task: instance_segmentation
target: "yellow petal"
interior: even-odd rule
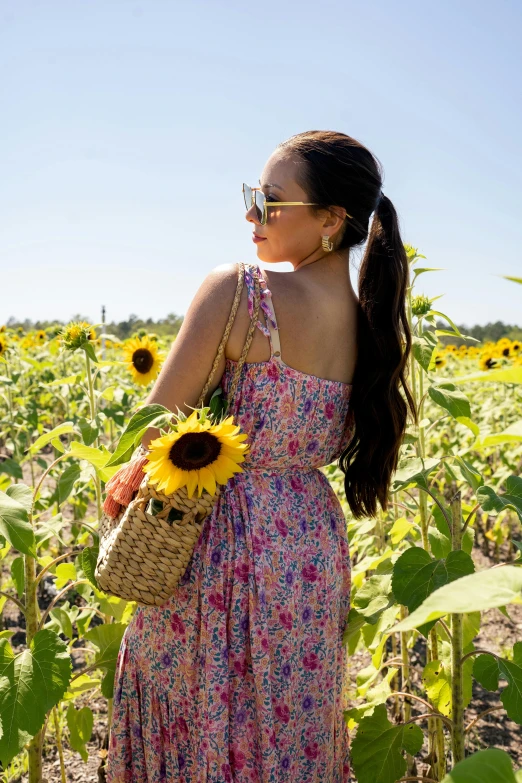
[[[215,478],[213,473],[210,469],[205,467],[199,470],[199,497],[201,497],[202,489],[205,489],[209,494],[214,495],[216,491],[216,483]]]
[[[192,470],[187,472],[186,471],[187,476],[186,481],[188,498],[192,498],[193,495],[198,483],[198,470]]]
[[[175,470],[169,475],[163,490],[166,494],[170,495],[177,491],[180,487],[184,486],[185,482],[185,476],[183,471],[177,469],[173,469]]]

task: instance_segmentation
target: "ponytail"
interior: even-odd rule
[[[389,199],[382,194],[373,218],[366,249],[359,271],[358,290],[359,297],[358,316],[358,355],[351,396],[352,418],[354,425],[354,436],[340,458],[340,466],[345,474],[345,490],[348,503],[355,518],[376,516],[378,499],[383,509],[387,508],[389,489],[392,475],[397,466],[398,456],[407,421],[408,407],[416,420],[415,404],[405,378],[408,357],[411,347],[411,336],[406,310],[406,293],[409,280],[408,260],[400,235],[396,211]]]

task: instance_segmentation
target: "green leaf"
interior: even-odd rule
[[[12,485],[7,488],[6,493],[11,498],[19,503],[24,507],[28,514],[31,513],[33,493],[30,487],[22,483]]]
[[[61,563],[56,566],[56,574],[57,578],[55,582],[55,586],[57,590],[61,590],[69,581],[73,581],[77,578],[76,571],[75,567],[73,563]]]
[[[24,506],[8,494],[0,491],[0,534],[19,552],[36,557],[35,544],[35,539],[33,529],[29,521],[28,512]]]
[[[475,492],[485,483],[482,476],[477,469],[475,469],[473,465],[459,456],[454,456],[455,461],[460,467],[463,477]]]
[[[45,386],[52,387],[60,385],[76,385],[80,381],[82,376],[80,372],[77,374],[71,375],[66,377],[57,379],[53,381],[42,384]]]
[[[513,652],[513,661],[501,658],[500,659],[488,654],[483,654],[476,657],[473,673],[476,678],[483,687],[491,691],[497,691],[499,687],[499,679],[507,680],[508,686],[502,690],[500,697],[508,715],[515,722],[522,725],[522,641],[514,643]]]
[[[79,427],[81,432],[84,445],[89,446],[95,441],[98,436],[99,430],[96,421],[88,421],[83,417],[81,417],[78,422]]]
[[[474,373],[454,378],[454,383],[459,384],[477,381],[481,382],[522,384],[522,366],[517,365],[515,366],[507,367],[496,370],[492,370]]]
[[[60,631],[69,639],[73,639],[73,634],[72,621],[69,612],[63,607],[56,607],[50,611],[50,615],[56,622]]]
[[[414,612],[390,630],[394,632],[410,630],[432,620],[437,619],[449,613],[461,613],[478,611],[501,606],[511,603],[522,604],[522,568],[515,566],[503,566],[498,568],[487,569],[465,576],[443,586],[430,595]]]
[[[432,271],[441,271],[445,268],[430,268],[427,267],[423,268],[414,268],[413,271],[414,275],[414,279],[421,274]]]
[[[107,481],[116,472],[117,468],[107,468],[106,463],[111,454],[104,445],[97,449],[83,444],[77,441],[73,441],[70,445],[70,452],[71,456],[88,461],[94,467],[96,472],[102,481]]]
[[[441,461],[437,458],[428,458],[424,459],[416,457],[407,460],[401,465],[400,469],[395,472],[393,479],[393,492],[412,486],[418,486],[424,489],[428,489],[428,476]]]
[[[21,598],[25,589],[25,575],[24,560],[23,556],[18,556],[11,562],[11,576],[19,598]]]
[[[86,707],[76,710],[73,704],[70,704],[67,711],[67,722],[69,730],[69,741],[72,749],[78,751],[85,763],[88,759],[88,753],[85,744],[91,740],[93,725],[93,714],[91,709]]]
[[[516,283],[521,284],[522,284],[522,278],[509,276],[502,276],[503,278]]]
[[[454,323],[448,316],[443,313],[439,311],[431,310],[431,315],[437,315],[449,323],[453,330],[453,333],[457,336],[463,338],[463,336],[458,328]]]
[[[76,699],[78,695],[88,690],[96,688],[100,686],[101,680],[93,677],[87,674],[84,674],[77,676],[71,682],[63,698],[66,699]]]
[[[444,585],[474,572],[474,563],[470,556],[460,550],[450,552],[445,560],[434,560],[422,547],[413,547],[403,552],[393,566],[392,590],[398,602],[404,605],[412,612],[424,602],[427,597]],[[433,623],[429,627],[420,629],[423,635],[427,635]]]
[[[129,602],[122,598],[105,593],[94,586],[93,590],[96,600],[99,603],[101,612],[113,616],[117,621],[121,621],[127,605]]]
[[[21,468],[19,464],[14,459],[10,458],[4,458],[0,463],[0,472],[11,476],[14,478],[23,479],[23,473]]]
[[[147,430],[151,427],[158,427],[165,424],[172,419],[173,413],[162,405],[154,404],[146,405],[133,415],[118,442],[116,450],[106,464],[106,467],[117,466],[129,460],[128,452],[132,452]]]
[[[496,514],[507,508],[514,509],[522,522],[522,478],[517,476],[509,476],[505,482],[506,488],[506,492],[499,496],[491,487],[485,486],[480,487],[477,492],[477,499],[484,511],[492,514]]]
[[[392,527],[389,532],[391,543],[396,547],[411,530],[417,527],[415,523],[410,521],[405,517],[401,517],[395,520]]]
[[[429,387],[428,391],[429,395],[434,402],[447,411],[456,419],[460,417],[471,418],[470,402],[464,393],[459,390],[453,383],[438,383]]]
[[[414,357],[424,370],[427,372],[431,369],[431,362],[438,342],[436,337],[431,331],[426,330],[418,337],[413,335],[412,342],[412,350]]]
[[[393,598],[390,599],[391,587],[391,574],[384,575],[374,575],[366,579],[364,583],[356,592],[352,605],[370,624],[375,624],[380,614],[392,604]]]
[[[55,438],[61,435],[70,433],[74,431],[74,424],[71,422],[64,422],[63,424],[59,425],[51,430],[44,433],[32,444],[28,450],[28,454],[33,454],[41,450],[41,449]]]
[[[515,422],[501,432],[488,434],[478,438],[473,445],[474,450],[510,443],[522,442],[522,420],[520,420]]]
[[[37,523],[35,530],[37,546],[41,546],[46,541],[55,536],[65,547],[67,544],[61,533],[63,527],[67,524],[67,520],[63,518],[63,516],[60,512],[49,519],[42,520]]]
[[[444,660],[432,660],[423,668],[422,681],[431,702],[444,716],[450,716],[452,712],[452,706],[451,650],[451,645],[446,642],[441,642],[441,647],[444,651]],[[473,658],[469,657],[464,663],[462,667],[463,680],[462,707],[466,708],[472,700],[472,680]],[[463,648],[463,654],[470,652],[475,648],[472,643]]]
[[[455,336],[455,332],[453,330],[439,329],[435,329],[434,332],[437,335],[451,336]],[[466,334],[461,334],[461,338],[467,341],[471,341],[477,343],[481,342],[478,339]]]
[[[78,464],[75,463],[70,465],[64,470],[59,479],[57,484],[58,500],[60,506],[71,494],[74,484],[80,476],[81,471]]]
[[[99,547],[85,547],[82,552],[78,557],[79,563],[86,577],[94,587],[99,588],[95,575],[95,570],[99,552]]]
[[[412,755],[418,753],[423,743],[423,734],[421,728],[414,724],[394,726],[388,719],[385,705],[379,703],[371,716],[364,717],[359,724],[356,734],[351,743],[351,756],[354,770],[358,783],[394,783],[405,774],[407,763],[400,751],[406,751]]]
[[[442,783],[516,783],[521,779],[514,774],[510,756],[503,750],[496,748],[488,748],[474,753],[455,765],[452,771],[444,777]]]
[[[121,623],[111,623],[97,626],[89,630],[85,635],[85,639],[93,643],[99,650],[94,662],[99,667],[107,671],[102,681],[101,690],[103,695],[107,698],[112,698],[115,673],[116,662],[123,635],[127,626]]]
[[[98,363],[98,360],[95,353],[93,345],[89,342],[87,341],[81,345],[81,347],[93,362]]]
[[[36,734],[43,725],[47,712],[60,701],[70,681],[72,667],[66,644],[60,639],[56,633],[48,629],[42,629],[35,634],[29,648],[16,655],[7,639],[0,639],[0,710],[3,726],[3,734],[0,738],[0,760],[4,769],[20,751],[29,739]]]

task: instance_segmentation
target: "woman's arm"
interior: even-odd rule
[[[188,416],[192,411],[187,405],[195,407],[213,364],[231,309],[237,285],[238,271],[238,264],[224,264],[216,267],[205,278],[190,305],[178,334],[171,347],[170,351],[151,392],[145,401],[146,404],[157,403],[176,413],[178,408]],[[207,405],[210,397],[219,384],[225,368],[225,357],[223,352],[204,402]],[[157,428],[149,428],[144,435],[141,442],[144,448],[148,447],[149,442],[161,434]]]

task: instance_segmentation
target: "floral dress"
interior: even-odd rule
[[[256,326],[270,339],[270,360],[244,364],[229,412],[249,436],[250,450],[241,468],[224,488],[204,526],[190,562],[174,595],[160,607],[139,606],[124,634],[117,659],[113,716],[107,763],[107,783],[346,783],[351,780],[348,730],[345,722],[347,653],[341,642],[350,606],[351,567],[345,518],[339,500],[321,468],[338,459],[352,436],[350,400],[351,385],[298,371],[282,362],[278,329],[270,291],[258,265],[245,265],[249,312],[253,313],[254,277],[259,277],[262,307],[268,327],[259,320]],[[221,385],[228,395],[236,362],[227,358]]]

